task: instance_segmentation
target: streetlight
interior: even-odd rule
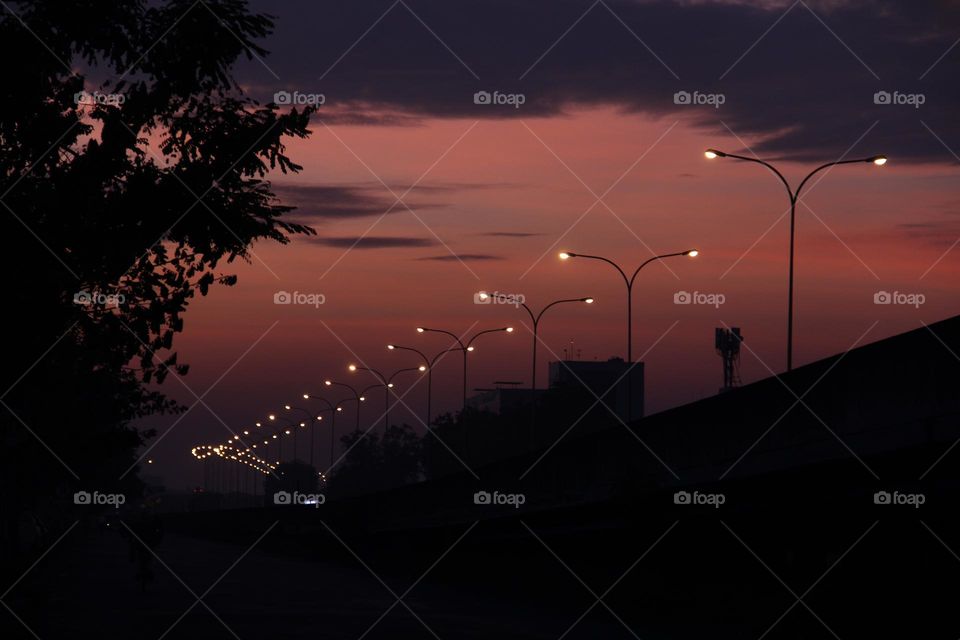
[[[283,420],[289,425],[294,425],[294,443],[293,460],[295,463],[296,457],[296,423],[288,418],[274,414],[270,414],[268,417],[269,421]],[[279,430],[271,436],[276,439],[278,433],[284,433],[287,435],[291,434],[289,430]],[[282,438],[280,441],[280,457],[282,460]]]
[[[359,366],[352,364],[348,366],[349,372],[366,371],[374,375],[381,383],[384,388],[385,396],[384,430],[384,434],[389,426],[389,391],[391,384],[384,375],[375,369],[370,368],[363,366]]]
[[[366,399],[354,387],[348,384],[327,379],[323,382],[327,387],[340,386],[349,389],[354,394],[354,398],[357,402],[356,425],[356,430],[360,430],[360,403]]]
[[[335,437],[336,417],[337,413],[342,412],[342,405],[347,402],[354,401],[356,398],[349,398],[339,401],[335,404],[331,403],[325,398],[316,394],[310,394],[304,393],[302,398],[318,400],[325,403],[326,407],[331,413],[330,460],[328,474],[332,468],[334,463],[333,463],[335,444]],[[318,420],[323,419],[319,415]],[[358,413],[359,411],[359,402],[358,404]]]
[[[452,351],[457,351],[460,349],[447,349],[440,352],[432,359],[428,358],[424,353],[417,349],[411,347],[392,344],[387,344],[387,350],[401,350],[415,353],[421,358],[422,364],[416,369],[422,372],[427,371],[427,406],[425,426],[429,430],[432,417],[431,413],[432,391],[432,374],[434,366],[439,359],[444,355]],[[403,369],[399,371],[407,371],[411,369]]]
[[[789,274],[788,279],[788,315],[787,338],[787,371],[792,371],[793,331],[793,314],[795,222],[796,205],[798,201],[801,190],[811,177],[826,168],[845,164],[868,163],[878,166],[884,166],[888,160],[885,155],[877,155],[851,160],[840,160],[822,164],[806,175],[795,190],[791,188],[790,184],[781,172],[768,162],[763,160],[725,152],[715,149],[706,149],[705,154],[706,159],[731,158],[761,164],[773,172],[780,180],[786,188],[790,202]]]
[[[696,248],[685,251],[658,255],[646,260],[633,272],[632,276],[628,277],[622,268],[610,259],[604,257],[563,251],[559,255],[560,259],[565,260],[573,258],[583,258],[603,261],[613,266],[622,277],[627,289],[627,362],[632,364],[632,293],[635,280],[640,271],[649,263],[671,257],[681,256],[696,257],[700,254]]]
[[[393,393],[396,397],[395,386],[392,380],[400,374],[408,372],[417,372],[422,373],[427,371],[427,365],[421,365],[418,367],[411,367],[398,369],[387,378],[387,386],[391,393]]]
[[[384,431],[385,435],[389,425],[389,415],[390,401],[389,399],[391,391],[394,387],[393,379],[401,373],[415,371],[423,372],[427,370],[426,364],[418,367],[400,369],[388,376],[386,376],[375,369],[351,364],[348,368],[351,372],[362,371],[366,371],[372,373],[382,384],[376,386],[383,386],[385,391],[385,410]],[[388,345],[388,349],[393,349],[394,345]]]
[[[315,416],[305,408],[289,405],[291,404],[285,404],[284,409],[288,411],[298,411],[306,415],[311,422],[310,456],[310,463],[312,467],[314,463],[314,446],[315,438],[314,434],[316,430],[316,422],[322,419],[322,416]],[[303,426],[304,422],[300,424]]]
[[[632,299],[633,287],[637,276],[644,267],[649,263],[671,257],[685,256],[693,258],[699,256],[699,252],[696,248],[688,250],[653,256],[640,264],[629,278],[624,271],[616,262],[604,257],[564,251],[559,254],[560,260],[567,260],[575,258],[582,258],[602,261],[614,267],[622,277],[627,289],[627,364],[629,368],[627,417],[629,423],[632,418],[632,371],[633,367],[632,352]]]
[[[531,417],[530,440],[532,444],[536,417],[536,379],[537,363],[538,329],[540,321],[545,312],[553,306],[565,303],[579,303],[592,304],[595,300],[591,297],[581,297],[583,298],[566,299],[562,299],[551,302],[540,310],[540,312],[535,314],[525,302],[519,302],[520,306],[528,313],[533,325],[532,367],[531,378]],[[493,296],[485,292],[481,292],[478,295],[482,301]]]
[[[465,457],[469,449],[468,429],[465,422],[462,421],[464,411],[466,407],[468,374],[467,376],[467,353],[474,350],[472,343],[481,336],[486,334],[503,332],[508,333],[513,333],[514,327],[504,327],[479,331],[471,337],[465,343],[455,334],[446,330],[423,327],[417,327],[418,333],[432,332],[444,334],[453,338],[460,347],[453,350],[461,350],[463,359],[463,396],[461,414],[461,422],[463,422],[464,452]]]
[[[417,327],[418,333],[432,332],[445,334],[453,338],[459,346],[459,349],[454,349],[461,351],[463,356],[463,407],[465,409],[467,393],[467,353],[474,350],[472,343],[482,335],[499,332],[512,333],[515,329],[512,327],[504,327],[493,329],[484,330],[475,334],[465,343],[455,334],[446,330],[423,327]]]

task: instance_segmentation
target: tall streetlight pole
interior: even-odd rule
[[[390,394],[394,386],[393,379],[401,373],[415,371],[426,371],[426,366],[400,369],[389,376],[387,376],[374,369],[351,364],[348,368],[351,372],[362,371],[367,371],[374,375],[380,381],[380,385],[375,385],[371,388],[378,386],[383,386],[385,393],[384,433],[386,433],[389,427]]]
[[[423,365],[416,367],[402,368],[393,372],[387,379],[387,386],[391,393],[396,394],[394,390],[396,388],[393,379],[400,374],[408,372],[417,372],[424,373],[427,369],[427,365]]]
[[[334,463],[335,436],[336,418],[337,413],[341,412],[343,403],[354,401],[356,398],[349,398],[339,401],[335,404],[331,403],[323,397],[317,394],[313,394],[303,393],[303,399],[313,399],[318,400],[326,404],[326,410],[331,411],[330,452],[330,460],[327,472],[328,474],[332,468]],[[359,412],[359,400],[358,402],[358,414]]]
[[[387,344],[387,350],[401,350],[416,353],[421,359],[423,363],[418,370],[427,372],[427,406],[425,426],[429,430],[432,418],[431,408],[432,396],[432,375],[434,366],[439,359],[444,355],[452,351],[459,351],[459,348],[443,350],[431,359],[418,349],[406,346],[402,346],[393,344]]]
[[[764,166],[770,170],[780,179],[787,191],[790,203],[789,271],[788,282],[787,365],[787,371],[792,371],[793,333],[793,324],[795,233],[796,206],[802,189],[809,179],[820,171],[830,167],[846,164],[869,163],[879,166],[886,164],[887,156],[878,155],[852,160],[840,160],[822,164],[806,175],[794,191],[783,174],[770,163],[761,159],[723,152],[715,149],[709,149],[704,152],[707,159],[730,158],[756,163]]]
[[[280,416],[279,418],[276,414],[269,414],[267,418],[271,421],[275,421],[278,419],[285,421],[289,425],[293,425],[294,445],[293,462],[296,458],[296,423],[288,418]],[[289,430],[285,431],[282,429],[276,432],[273,436],[276,439],[278,434],[284,434],[288,435],[290,434]],[[282,438],[279,438],[280,443],[279,454],[281,461],[282,459]]]
[[[384,388],[385,398],[384,429],[385,434],[389,425],[389,391],[392,385],[384,375],[375,369],[352,364],[347,367],[350,372],[362,371],[366,371],[374,375],[380,382]]]
[[[298,427],[302,429],[306,427],[306,423],[302,422],[296,423],[296,422],[284,417],[279,418],[283,420],[286,420],[288,425],[292,425],[293,431],[292,430],[294,447],[293,452],[293,457],[292,461],[296,463],[297,453],[297,439]],[[293,408],[289,405],[284,405],[284,410],[290,410]],[[270,419],[273,420],[276,418],[275,414],[271,414]],[[290,431],[285,431],[285,435],[290,435]],[[308,413],[308,417],[312,420],[312,416]]]
[[[317,422],[322,420],[322,416],[315,416],[305,408],[285,404],[283,409],[290,411],[298,411],[306,415],[311,422],[310,454],[310,465],[314,466],[314,449],[316,425]]]
[[[346,388],[352,392],[357,403],[356,424],[356,430],[360,430],[360,403],[366,399],[354,387],[348,384],[327,379],[323,382],[327,387],[340,386]]]
[[[462,351],[463,359],[463,400],[462,407],[465,408],[467,395],[467,353],[474,350],[473,343],[479,337],[486,334],[501,332],[512,333],[515,329],[512,327],[504,327],[493,329],[484,330],[476,333],[465,343],[455,334],[449,331],[439,329],[423,327],[417,327],[418,333],[432,332],[447,335],[453,338],[459,346],[458,350]]]
[[[536,416],[536,390],[538,331],[540,320],[546,311],[556,305],[567,303],[580,303],[591,304],[595,301],[591,296],[572,299],[562,299],[551,302],[536,313],[524,302],[519,303],[529,316],[532,322],[533,343],[532,348],[531,393],[531,423],[529,437],[530,443],[532,446],[534,435]],[[479,292],[479,296],[482,301],[493,296],[485,292]]]
[[[466,407],[468,374],[467,373],[467,353],[474,350],[473,343],[476,339],[483,335],[502,332],[511,333],[514,331],[513,327],[504,327],[479,331],[471,337],[465,343],[455,334],[446,330],[423,327],[417,327],[418,333],[433,332],[448,335],[454,339],[462,352],[463,360],[463,396],[461,414],[461,421],[463,425],[464,453],[464,457],[468,456],[469,446],[469,438],[468,429],[465,421],[463,421],[463,413]]]
[[[614,267],[622,277],[627,289],[627,363],[628,369],[627,420],[628,424],[632,419],[632,408],[633,386],[632,382],[633,372],[632,345],[632,300],[633,286],[640,271],[649,263],[671,257],[687,256],[696,257],[700,252],[696,249],[659,255],[650,258],[645,261],[628,277],[625,271],[615,262],[607,258],[600,256],[582,254],[565,251],[560,253],[559,257],[563,260],[575,258],[584,258],[602,261]]]

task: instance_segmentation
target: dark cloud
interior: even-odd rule
[[[523,238],[540,236],[545,235],[541,233],[529,232],[496,231],[491,231],[478,234],[477,235],[489,237],[512,238]]]
[[[505,259],[501,256],[486,254],[476,254],[466,253],[456,255],[450,254],[424,257],[418,258],[418,260],[427,261],[457,262],[478,261],[495,261]]]
[[[371,249],[396,248],[416,248],[433,246],[438,243],[431,239],[396,236],[366,236],[361,238],[351,237],[308,237],[305,241],[325,246],[340,248]]]
[[[952,246],[960,240],[960,220],[952,218],[949,219],[935,219],[899,224],[895,226],[911,238],[935,246]]]
[[[373,193],[369,190],[352,186],[328,185],[302,185],[274,183],[274,191],[284,204],[297,207],[296,214],[298,218],[311,219],[339,219],[381,215],[388,210],[392,201],[388,201],[385,197]],[[403,211],[403,207],[394,207],[393,212]]]
[[[390,184],[389,189],[379,182],[370,182],[341,185],[307,185],[279,182],[273,184],[275,194],[279,197],[283,204],[297,207],[295,217],[308,224],[326,219],[348,219],[382,215],[387,212],[393,214],[407,211],[402,202],[394,205],[395,196],[403,196],[409,189],[411,193],[404,197],[404,202],[412,210],[439,209],[449,205],[443,203],[417,200],[414,196],[418,193],[444,195],[496,188],[510,188],[517,185],[510,183],[430,183],[418,184],[410,190],[410,185]]]
[[[531,0],[524,2],[501,0],[427,0],[352,2],[274,3],[258,0],[252,6],[278,15],[278,31],[265,45],[274,52],[265,62],[283,79],[280,83],[254,60],[244,67],[245,86],[264,99],[278,89],[323,92],[327,100],[319,116],[342,122],[410,125],[425,117],[510,118],[561,115],[577,107],[611,105],[630,113],[690,121],[704,130],[704,146],[732,139],[727,129],[757,141],[753,150],[771,157],[788,156],[812,161],[839,157],[863,135],[851,154],[886,153],[896,160],[954,161],[943,144],[960,150],[960,121],[955,117],[960,101],[960,48],[946,53],[956,39],[960,18],[955,2],[944,0],[783,3],[610,0]],[[718,108],[675,104],[675,92],[722,93],[726,101]],[[524,93],[523,106],[474,104],[474,92]],[[874,104],[875,92],[924,95],[922,106]]]

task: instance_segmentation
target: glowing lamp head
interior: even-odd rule
[[[393,350],[397,347],[396,346],[392,344],[388,344],[387,347],[388,350]]]
[[[336,410],[338,412],[342,412],[343,410],[343,408],[341,407],[337,407]]]
[[[559,253],[559,258],[562,260],[566,260],[570,258],[575,257],[576,254],[570,253],[572,252],[565,252],[567,251]]]
[[[715,149],[707,149],[704,154],[707,159],[715,159],[719,157],[726,157],[725,153]]]
[[[257,422],[256,421],[255,426],[259,428],[260,426],[261,428],[262,424],[261,422]]]
[[[327,386],[332,386],[332,384],[333,384],[331,380],[325,380],[324,383]]]
[[[587,304],[593,304],[595,300],[591,297],[586,297],[588,298],[584,298],[582,301]]]
[[[301,395],[305,399],[310,399],[310,398],[309,394],[305,394],[307,393]]]
[[[686,252],[686,255],[690,257],[696,257],[699,255],[699,251],[697,249],[693,249]]]
[[[425,328],[423,327],[417,327],[416,330],[418,333],[422,333],[425,332]]]
[[[419,371],[422,372],[426,371],[427,369],[428,368],[424,365],[420,365],[418,368]]]
[[[357,366],[353,364],[352,364],[348,366],[348,370],[352,372],[354,372],[357,370]]]
[[[881,156],[876,156],[867,160],[872,163],[878,166],[882,166],[886,164],[888,160],[886,156],[880,155]]]
[[[511,333],[514,331],[514,327],[506,327],[505,330],[507,333]]]
[[[274,421],[276,418],[277,417],[273,414],[270,414],[268,417],[269,420]]]
[[[285,406],[284,404],[284,409],[287,410],[291,410],[291,405],[287,404]]]
[[[388,383],[387,386],[388,388],[392,388],[394,387],[394,383]]]
[[[366,400],[365,396],[360,396],[358,400],[362,402]]]
[[[476,349],[472,346],[468,346],[470,347],[467,347],[466,351],[471,352],[475,350]]]

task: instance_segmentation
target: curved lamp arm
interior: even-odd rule
[[[428,332],[434,332],[444,334],[449,336],[455,340],[462,350],[466,350],[466,346],[465,346],[460,338],[455,334],[449,331],[438,329],[423,327],[417,327],[417,331],[421,333]]]

